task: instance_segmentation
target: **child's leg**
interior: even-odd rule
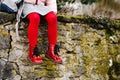
[[[29,21],[28,30],[28,36],[29,44],[31,47],[35,47],[37,44],[38,33],[38,29],[40,22],[40,15],[38,13],[32,12],[34,13],[30,13],[27,17]]]
[[[62,63],[62,59],[57,55],[56,55],[54,51],[55,51],[55,47],[57,39],[57,17],[55,13],[53,12],[49,12],[45,17],[46,20],[48,24],[48,39],[49,45],[48,50],[46,56],[50,58],[53,62],[58,63]]]
[[[49,12],[45,17],[46,20],[48,24],[48,40],[49,44],[51,44],[55,45],[57,40],[57,17],[55,13],[53,12]]]
[[[43,60],[42,60],[38,51],[38,48],[36,47],[37,43],[38,33],[38,29],[40,22],[40,15],[39,14],[34,12],[35,13],[30,13],[27,17],[29,21],[28,29],[28,33],[29,47],[29,52],[28,56],[31,61],[31,62],[36,63],[43,63]]]

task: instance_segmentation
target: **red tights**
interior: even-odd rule
[[[38,13],[34,12],[32,13],[30,13],[27,17],[29,21],[28,30],[28,36],[29,44],[31,47],[35,47],[37,45],[38,31],[39,26],[40,22],[40,15]],[[57,17],[55,13],[53,12],[49,12],[48,14],[44,16],[44,17],[48,24],[48,40],[49,44],[51,44],[55,45],[56,44],[57,34]]]

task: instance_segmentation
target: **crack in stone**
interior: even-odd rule
[[[10,52],[12,48],[12,44],[11,46],[12,40],[12,35],[10,35],[10,38],[9,44],[10,46],[8,50],[8,62],[9,60]],[[8,33],[10,34],[10,32]]]
[[[17,62],[9,61],[10,63],[15,64],[16,68],[17,69],[14,68],[17,75],[19,75],[21,78],[20,80],[22,80],[22,76],[20,73],[19,64],[18,66]]]
[[[7,31],[9,35],[9,42],[8,53],[7,51],[8,54],[7,61],[9,61],[9,55],[10,51],[12,48],[11,41],[12,43],[12,35],[10,34],[11,30],[11,24],[13,23],[9,22],[3,25],[3,26]]]
[[[22,75],[20,73],[19,64],[18,66],[17,62],[9,61],[10,54],[12,47],[12,41],[13,41],[11,33],[12,29],[11,24],[13,23],[8,23],[4,25],[4,27],[7,31],[9,35],[9,45],[7,53],[8,54],[7,58],[7,62],[5,59],[4,62],[5,60],[5,65],[7,66],[3,67],[2,74],[4,74],[0,76],[2,76],[2,80],[4,80],[8,78],[13,78],[14,76],[12,71],[15,70],[16,73],[16,74],[20,76],[20,80],[22,80]],[[1,57],[0,56],[0,58],[1,58]],[[16,66],[13,66],[14,65]],[[17,69],[15,69],[15,68],[16,68]]]

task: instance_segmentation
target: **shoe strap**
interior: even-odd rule
[[[55,45],[54,50],[55,55],[59,56],[58,52],[60,52],[59,47],[58,45]]]
[[[39,54],[38,49],[36,46],[33,51],[33,57],[35,55],[36,56],[40,56],[40,52]]]

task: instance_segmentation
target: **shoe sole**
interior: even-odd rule
[[[39,64],[43,64],[45,62],[38,63],[32,62],[30,58],[28,57],[27,57],[29,61],[33,64],[37,64],[35,65]]]

